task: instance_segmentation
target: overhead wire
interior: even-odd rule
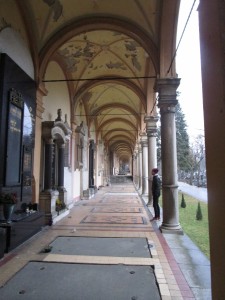
[[[194,0],[191,8],[187,19],[184,27],[180,38],[175,51],[168,69],[167,74],[169,73],[175,58],[181,42],[185,31],[191,15],[196,2],[196,0]]]
[[[132,116],[141,115],[145,115],[145,113],[138,113],[134,114],[130,113],[121,113],[115,114],[117,113],[112,113],[106,114],[99,113],[95,114],[77,114],[73,115],[76,116],[83,117],[81,116],[90,117],[106,116],[127,116],[131,115]]]
[[[167,71],[167,75],[170,72],[172,65],[177,54],[177,52],[179,48],[181,42],[183,38],[184,32],[185,34],[186,28],[188,23],[194,7],[196,2],[196,0],[194,0],[192,6],[188,15],[188,17],[185,23],[185,25],[183,29],[182,33],[176,48],[173,56],[171,62]],[[153,104],[153,105],[152,109],[150,113],[151,115],[156,105],[158,98],[159,97],[157,97]]]
[[[103,130],[94,130],[89,132],[109,132],[113,130],[115,132],[116,131],[131,132],[136,132],[140,130],[130,130],[126,129],[128,130],[124,129],[120,128],[122,129],[117,129]]]
[[[68,82],[75,81],[73,82],[82,81],[97,81],[110,80],[114,80],[135,79],[153,79],[157,77],[158,76],[138,76],[124,77],[126,76],[120,77],[106,77],[102,76],[104,77],[92,78],[86,78],[68,79],[55,79],[43,80],[42,82],[46,83],[63,82]]]

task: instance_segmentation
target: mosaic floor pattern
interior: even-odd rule
[[[104,203],[108,204],[106,203],[109,202],[112,204],[140,204],[140,201],[137,199],[128,199],[120,198],[122,199],[115,198],[117,199],[113,198],[107,198],[109,197],[105,198],[101,201],[99,202]]]
[[[125,207],[119,208],[102,207],[96,207],[90,212],[97,213],[141,213],[143,212],[141,208],[134,207],[132,208],[123,208]]]
[[[90,216],[86,216],[80,223],[99,223],[116,224],[145,224],[147,223],[144,217],[138,216],[99,216],[88,215]]]

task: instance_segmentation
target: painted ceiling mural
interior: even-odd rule
[[[127,155],[131,155],[138,137],[138,131],[141,125],[141,114],[147,113],[140,99],[139,95],[126,84],[120,84],[119,78],[129,78],[138,89],[142,90],[144,85],[144,81],[138,77],[144,77],[148,56],[143,48],[134,40],[122,33],[110,30],[93,30],[91,31],[82,33],[65,42],[58,50],[57,53],[65,66],[69,78],[73,78],[74,89],[77,101],[83,103],[86,108],[86,112],[89,117],[90,124],[95,124],[96,132],[101,139],[103,138],[108,145],[115,145],[116,140],[120,143],[125,140],[130,146],[126,149]],[[94,79],[101,78],[100,82],[90,84],[88,88],[79,93],[85,83],[85,79]],[[116,83],[114,81],[104,82],[103,78],[118,78]]]
[[[121,70],[126,71],[125,74],[129,71],[130,77],[141,74],[143,62],[146,59],[147,55],[143,49],[133,40],[122,34],[116,32],[100,30],[102,31],[93,31],[82,34],[72,39],[62,46],[58,51],[65,61],[69,72],[73,73],[77,73],[78,77],[83,72],[88,78],[94,74],[94,71],[99,70],[103,73],[109,73],[112,71]]]

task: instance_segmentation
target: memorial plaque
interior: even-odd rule
[[[32,183],[33,169],[33,159],[35,136],[36,102],[36,82],[26,74],[10,57],[5,54],[1,53],[0,58],[0,136],[2,143],[0,154],[0,185],[4,188],[9,188],[14,190],[17,194],[18,201],[16,209],[20,209],[21,205],[25,203],[29,203],[34,200],[32,191],[33,191]]]
[[[21,180],[21,152],[22,136],[23,114],[23,103],[21,94],[15,91],[16,90],[11,90],[9,94],[9,100],[8,121],[7,144],[7,150],[6,173],[6,186],[20,184]]]
[[[23,186],[26,187],[31,186],[32,166],[32,155],[31,150],[30,148],[26,146],[23,150]]]

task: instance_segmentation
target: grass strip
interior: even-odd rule
[[[195,198],[184,193],[183,194],[186,205],[185,209],[181,207],[182,193],[180,192],[178,193],[179,209],[179,219],[181,226],[183,230],[189,237],[200,249],[209,259],[210,257],[209,239],[208,218],[208,204],[198,200]],[[196,220],[196,215],[199,201],[200,205],[202,214],[202,220]],[[162,205],[162,199],[160,199],[160,205]]]
[[[210,254],[209,247],[209,239],[208,218],[208,207],[207,203],[205,203],[194,198],[188,195],[183,193],[186,204],[186,207],[184,208],[181,207],[181,203],[182,193],[179,192],[178,198],[179,200],[179,207],[180,223],[184,231],[190,238],[201,250],[209,259]],[[201,210],[202,214],[202,220],[196,220],[197,209],[198,207],[198,203],[200,203]]]

